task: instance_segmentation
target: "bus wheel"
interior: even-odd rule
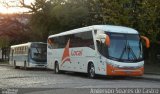
[[[93,63],[90,63],[88,67],[88,77],[91,78],[95,78],[95,68]]]
[[[55,71],[54,69],[55,74],[59,74],[60,72],[58,63],[55,63]]]
[[[27,70],[27,65],[25,60],[24,65],[24,70]]]

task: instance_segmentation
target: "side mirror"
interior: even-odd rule
[[[105,42],[107,46],[110,46],[110,37],[107,35],[106,34]]]
[[[96,36],[97,40],[101,40],[102,42],[103,43],[104,43],[108,46],[110,46],[110,37],[106,34],[99,34]]]
[[[146,46],[146,48],[149,48],[150,46],[150,42],[148,38],[144,36],[141,36],[141,39],[145,40]]]
[[[52,42],[50,39],[49,40],[48,38],[48,42],[51,46]]]

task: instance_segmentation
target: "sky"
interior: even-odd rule
[[[7,7],[6,4],[3,3],[6,2],[10,5],[13,6],[15,6],[19,4],[19,0],[0,0],[0,13],[7,14],[18,13],[22,12],[20,13],[25,12],[27,12],[29,10],[25,8],[13,7]],[[33,0],[24,0],[25,2],[25,4],[29,5],[33,2],[35,1]]]

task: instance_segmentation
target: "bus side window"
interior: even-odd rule
[[[9,55],[9,60],[12,61],[13,55],[13,49],[11,47]]]
[[[108,48],[106,44],[101,42],[102,41],[96,40],[97,44],[97,48],[100,54],[106,57],[108,57]]]
[[[51,41],[51,48],[53,49],[57,49],[59,47],[59,43],[58,39],[60,38],[54,38],[50,39]]]
[[[17,48],[15,48],[15,54],[17,54]]]
[[[93,32],[90,31],[86,32],[78,33],[70,35],[71,41],[71,47],[88,47],[94,49],[94,45],[92,33]]]
[[[31,55],[31,49],[28,49],[28,57],[32,56]]]
[[[17,47],[17,54],[19,54],[19,47]]]
[[[101,51],[102,47],[101,44],[102,46],[101,41],[97,40],[96,40],[97,44],[97,48],[100,53]]]

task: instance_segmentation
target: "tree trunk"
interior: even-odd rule
[[[2,46],[2,61],[4,61],[4,48]]]

